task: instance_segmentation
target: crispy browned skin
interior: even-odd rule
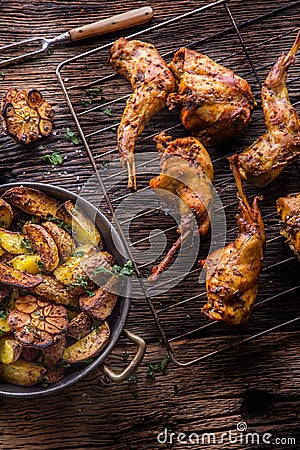
[[[101,286],[97,288],[94,292],[95,295],[93,297],[87,296],[81,296],[79,300],[79,304],[81,309],[87,314],[99,320],[105,320],[112,312],[118,299],[118,295],[113,292],[114,288],[118,281],[115,277],[111,277],[103,287]]]
[[[5,263],[0,263],[0,282],[6,285],[13,286],[25,289],[33,288],[39,285],[43,281],[42,277],[25,273],[13,268]]]
[[[157,188],[171,192],[180,198],[183,202],[180,202],[181,224],[178,231],[181,235],[158,266],[153,268],[149,281],[155,281],[164,270],[170,261],[175,252],[180,248],[184,235],[189,233],[189,224],[191,217],[191,213],[195,216],[199,227],[199,231],[201,235],[205,235],[208,231],[210,223],[209,214],[210,207],[213,199],[212,186],[214,175],[213,166],[209,154],[200,142],[194,137],[190,137],[178,138],[173,141],[171,137],[162,133],[154,138],[161,157],[161,163],[162,171],[160,175],[150,180],[150,188]]]
[[[240,213],[237,217],[239,232],[238,236],[234,242],[212,253],[205,261],[204,266],[206,273],[207,302],[202,309],[202,312],[211,319],[216,320],[222,320],[230,324],[241,324],[246,322],[249,316],[257,295],[259,274],[261,270],[264,252],[265,238],[264,227],[258,204],[259,197],[255,197],[251,208],[243,191],[240,176],[236,164],[236,159],[231,159],[231,163],[234,173],[238,189],[240,208]]]
[[[25,187],[19,186],[21,187],[14,187],[10,189],[6,190],[2,197],[6,201],[13,206],[28,214],[37,216],[45,219],[49,216],[55,216],[58,208],[58,201],[53,198],[48,196],[39,190],[31,188]]]
[[[179,83],[178,93],[171,93],[168,98],[169,109],[179,108],[181,121],[185,127],[193,132],[206,147],[232,138],[241,132],[250,121],[254,100],[249,84],[229,69],[215,62],[205,55],[186,48],[182,48],[176,52],[172,61],[169,66]]]
[[[150,120],[156,113],[165,107],[168,94],[174,91],[175,87],[175,80],[165,61],[161,58],[156,49],[153,45],[143,42],[135,40],[128,41],[124,38],[120,38],[115,42],[110,51],[109,57],[109,61],[113,68],[128,80],[131,84],[134,91],[127,102],[118,131],[118,146],[121,157],[127,163],[128,173],[128,188],[136,190],[136,179],[134,157],[134,149],[137,138]]]
[[[295,55],[300,45],[300,30],[293,46],[288,55],[282,54],[279,58],[267,77],[263,85],[261,93],[262,105],[267,129],[265,133],[261,136],[249,147],[238,156],[239,168],[242,177],[250,183],[260,187],[265,186],[276,178],[287,165],[295,161],[298,157],[300,153],[300,123],[297,113],[290,103],[286,82],[287,74],[289,67],[295,62]]]
[[[292,194],[286,197],[279,198],[277,201],[277,211],[281,219],[284,223],[284,227],[281,231],[282,236],[285,238],[288,245],[298,258],[300,263],[300,193],[297,194]]]
[[[34,249],[40,254],[41,260],[44,265],[44,270],[48,272],[52,272],[59,264],[59,256],[58,249],[52,237],[43,226],[36,224],[30,223],[26,223],[23,227],[27,234],[32,244]]]

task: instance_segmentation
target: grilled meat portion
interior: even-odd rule
[[[300,30],[290,51],[287,55],[282,54],[268,75],[262,87],[261,95],[266,127],[266,132],[256,140],[253,144],[240,154],[238,158],[239,168],[242,177],[250,183],[260,187],[265,186],[276,178],[287,165],[295,161],[300,153],[300,123],[297,113],[290,103],[286,82],[287,74],[289,67],[295,62],[295,55],[300,45]]]
[[[249,84],[229,69],[215,62],[205,55],[186,48],[182,48],[175,53],[173,60],[169,65],[179,84],[178,93],[169,94],[168,103],[170,109],[179,108],[181,121],[186,128],[191,131],[206,146],[213,145],[232,138],[241,132],[250,121],[254,100]]]
[[[149,281],[155,281],[164,270],[177,250],[179,249],[183,241],[191,231],[190,226],[191,218],[195,217],[199,226],[199,231],[201,235],[205,235],[208,231],[210,223],[209,213],[213,198],[212,185],[214,174],[213,166],[209,155],[201,143],[194,137],[185,137],[176,139],[173,141],[171,137],[162,133],[154,138],[161,158],[161,166],[162,170],[160,175],[150,180],[150,187],[162,190],[159,195],[163,195],[163,191],[167,191],[177,196],[180,200],[179,205],[181,217],[181,223],[178,230],[180,236],[159,265],[153,268]],[[172,201],[169,196],[164,196],[166,201]]]
[[[161,58],[154,46],[150,44],[136,40],[129,41],[124,38],[120,38],[115,42],[110,51],[109,57],[109,61],[113,68],[130,82],[134,91],[128,100],[118,130],[118,146],[121,157],[127,165],[128,171],[128,188],[136,190],[136,179],[134,157],[134,149],[137,138],[150,120],[156,113],[165,107],[168,94],[175,90],[175,80],[165,61]]]
[[[281,219],[284,223],[284,227],[281,231],[281,235],[285,238],[288,245],[298,258],[300,263],[300,193],[296,194],[292,194],[285,197],[279,198],[277,201],[277,211]]]
[[[240,213],[237,217],[237,221],[239,230],[238,236],[234,242],[212,253],[203,263],[206,273],[207,302],[201,311],[212,320],[222,320],[230,324],[241,324],[247,321],[256,298],[258,287],[258,279],[261,269],[264,252],[265,240],[264,226],[258,205],[259,197],[255,197],[251,208],[243,191],[240,175],[237,167],[236,157],[230,159],[238,190],[238,194],[240,206]]]

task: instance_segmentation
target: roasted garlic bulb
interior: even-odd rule
[[[110,51],[109,57],[109,61],[113,68],[130,82],[134,91],[128,100],[118,130],[118,146],[121,158],[127,164],[128,174],[128,188],[136,191],[136,179],[134,155],[135,144],[138,137],[142,132],[147,124],[154,115],[165,107],[168,94],[174,91],[175,87],[175,81],[171,71],[168,68],[166,63],[158,53],[155,47],[151,44],[136,40],[129,41],[124,38],[120,38],[115,42]]]
[[[205,55],[186,48],[182,48],[176,52],[172,61],[169,66],[179,84],[177,93],[171,93],[168,98],[169,109],[179,108],[181,120],[185,128],[191,131],[200,140],[203,145],[208,146],[229,140],[239,134],[249,123],[254,104],[254,99],[249,84],[229,69],[215,62]]]
[[[181,201],[179,205],[181,217],[181,222],[178,231],[180,236],[168,252],[159,265],[153,268],[149,281],[155,281],[167,266],[175,253],[180,247],[183,241],[190,232],[190,225],[191,215],[196,218],[200,234],[204,235],[208,232],[210,224],[209,212],[213,199],[212,184],[214,176],[213,166],[209,155],[203,145],[194,137],[185,137],[172,140],[173,138],[162,133],[154,138],[157,143],[157,148],[160,154],[162,171],[160,175],[150,180],[150,187],[162,190],[160,196],[165,191],[170,192],[178,197]],[[170,196],[164,196],[165,200],[169,202]]]
[[[238,190],[238,194],[240,205],[240,213],[237,217],[239,232],[238,236],[234,242],[212,253],[202,264],[206,272],[206,279],[207,301],[201,311],[212,320],[222,320],[230,324],[242,324],[247,321],[256,298],[258,287],[258,278],[261,270],[264,253],[265,239],[264,226],[258,204],[259,197],[255,197],[251,208],[243,191],[240,175],[237,166],[236,157],[230,159],[231,165],[235,178]]]
[[[300,263],[300,193],[297,194],[292,194],[285,197],[279,198],[277,201],[277,211],[281,219],[284,223],[284,227],[281,231],[281,235],[285,238],[288,245],[298,258]]]
[[[4,95],[2,99],[1,109],[2,121],[4,131],[16,141],[21,144],[27,144],[43,136],[48,136],[52,130],[52,124],[54,117],[54,110],[50,104],[44,99],[40,91],[35,88],[24,90],[17,88],[10,88]]]
[[[297,113],[290,103],[286,82],[287,73],[289,68],[295,61],[295,55],[300,45],[300,30],[289,53],[281,55],[268,75],[263,85],[261,93],[262,103],[267,130],[264,135],[260,136],[251,146],[238,155],[238,159],[239,169],[242,177],[250,183],[256,186],[262,187],[267,185],[277,177],[287,165],[295,161],[300,154],[300,121]]]

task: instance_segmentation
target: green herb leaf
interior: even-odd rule
[[[91,358],[87,358],[87,359],[80,361],[85,364],[89,364],[93,362],[93,359]]]
[[[105,108],[103,111],[103,113],[107,115],[108,116],[112,117],[113,113],[112,114],[112,109],[110,108]]]
[[[135,371],[128,379],[128,381],[135,384],[138,383],[138,377]]]
[[[86,289],[88,284],[86,280],[84,280],[82,275],[78,274],[77,273],[77,278],[75,282],[74,283],[70,283],[70,286],[74,287],[72,288],[80,287],[84,287]]]
[[[31,253],[33,253],[34,250],[33,250],[30,240],[26,238],[21,239],[20,248],[28,250]]]
[[[103,266],[99,266],[95,269],[94,269],[92,273],[95,274],[105,273],[109,273],[110,275],[114,276],[118,275],[116,273],[110,270]]]
[[[43,261],[39,260],[38,259],[37,264],[38,266],[41,271],[43,271],[45,267],[45,263],[44,265]]]
[[[48,161],[55,166],[60,165],[62,165],[64,161],[64,159],[59,150],[54,150],[52,154],[48,154],[41,156],[41,160],[44,161]]]
[[[0,76],[2,77],[2,80],[4,80],[6,75],[4,72],[0,72]]]
[[[86,294],[87,296],[92,298],[93,297],[97,294],[96,293],[92,291],[86,290],[85,292],[85,296]]]
[[[102,166],[107,167],[109,165],[109,161],[102,161]]]
[[[135,271],[131,259],[124,264],[124,266],[114,265],[111,270],[103,266],[100,266],[93,270],[93,274],[105,273],[109,273],[110,275],[118,277],[122,275],[127,276],[132,276]]]
[[[130,356],[128,352],[126,351],[125,353],[124,351],[123,358],[126,362],[127,361],[129,357]]]
[[[48,48],[47,53],[50,57],[54,52],[55,51],[51,48]]]
[[[71,231],[71,225],[65,223],[62,219],[48,215],[47,218],[47,220],[51,222],[56,223],[58,227],[62,228],[69,232]]]
[[[66,133],[65,135],[66,139],[74,144],[74,145],[78,145],[79,144],[78,139],[76,133],[71,131],[70,128],[67,127],[66,129]]]
[[[103,322],[98,319],[93,319],[93,323],[92,330],[99,329],[102,324],[102,323]]]
[[[3,310],[0,310],[0,318],[2,319],[6,319],[9,314],[9,313]]]
[[[160,373],[164,371],[166,367],[170,362],[171,361],[169,357],[166,357],[161,361],[155,364],[147,363],[148,367],[148,369],[146,373],[146,377],[154,379],[157,373]]]

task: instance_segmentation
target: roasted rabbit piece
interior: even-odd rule
[[[285,197],[279,198],[277,201],[277,211],[281,219],[284,223],[284,227],[281,231],[281,235],[285,238],[288,245],[298,258],[300,262],[300,193],[297,194],[292,194]]]
[[[230,324],[242,324],[246,322],[249,316],[257,295],[259,274],[261,270],[264,252],[265,240],[264,226],[258,205],[259,197],[255,197],[251,208],[243,191],[240,175],[237,166],[236,158],[230,158],[231,166],[234,174],[238,190],[238,194],[240,206],[240,213],[237,217],[239,232],[238,236],[235,241],[227,246],[212,253],[202,264],[206,272],[207,302],[201,311],[208,317],[214,320],[222,320]]]
[[[287,165],[295,161],[298,157],[300,153],[300,127],[299,118],[295,110],[290,103],[286,82],[287,73],[289,68],[295,61],[295,55],[300,45],[300,29],[297,37],[289,53],[281,55],[264,82],[261,93],[262,103],[267,130],[264,135],[260,136],[255,142],[238,156],[239,169],[242,177],[250,183],[257,186],[261,187],[265,186],[276,178]]]
[[[230,139],[239,134],[249,123],[254,104],[254,99],[248,83],[229,69],[215,62],[205,55],[186,48],[182,48],[176,52],[172,61],[169,66],[179,84],[178,93],[171,93],[168,98],[169,109],[179,108],[181,121],[186,128],[191,131],[207,147]]]
[[[201,143],[194,137],[177,138],[173,142],[171,137],[162,133],[154,138],[161,158],[161,166],[162,170],[160,175],[150,180],[150,187],[170,192],[178,197],[182,200],[179,204],[181,217],[181,224],[178,230],[180,235],[160,264],[152,269],[153,274],[149,277],[149,281],[155,281],[164,270],[169,263],[172,257],[182,244],[183,241],[190,232],[190,222],[191,216],[195,217],[199,226],[199,231],[201,235],[205,235],[208,231],[210,223],[209,213],[213,198],[212,185],[214,174],[212,163],[209,155]],[[165,200],[170,201],[166,195]]]
[[[154,46],[150,44],[136,40],[129,41],[124,38],[120,38],[115,42],[110,51],[109,57],[109,61],[113,68],[128,80],[131,84],[134,91],[128,100],[118,130],[118,147],[122,160],[127,163],[128,173],[128,188],[136,190],[136,179],[134,155],[134,151],[136,140],[152,117],[165,106],[168,94],[175,90],[175,80],[165,61],[161,58]]]

